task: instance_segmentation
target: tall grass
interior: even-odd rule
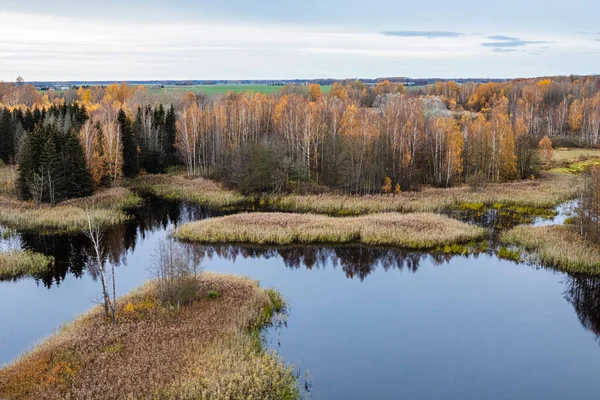
[[[371,213],[392,212],[441,212],[458,208],[463,203],[480,203],[487,206],[514,205],[542,208],[552,207],[575,197],[582,180],[579,177],[562,173],[546,173],[542,179],[492,184],[488,185],[477,193],[466,186],[445,189],[435,188],[428,188],[418,192],[403,192],[397,195],[377,195],[355,196],[329,194],[317,195],[290,195],[270,199],[267,203],[274,208],[283,211],[306,212],[335,215],[358,215]]]
[[[252,280],[225,275],[204,274],[200,282],[202,294],[214,289],[221,295],[216,300],[202,296],[183,308],[165,307],[158,302],[155,287],[150,284],[119,300],[118,321],[115,325],[104,320],[102,310],[98,307],[66,327],[29,353],[0,370],[0,398],[15,399],[62,399],[66,398],[107,399],[145,398],[162,399],[245,399],[250,398],[297,399],[301,395],[294,374],[277,356],[262,349],[256,333],[260,323],[266,323],[264,308],[273,307],[271,297]]]
[[[245,213],[187,223],[174,232],[174,236],[180,240],[210,243],[220,243],[231,242],[284,245],[294,243],[323,243],[334,244],[356,242],[372,245],[385,245],[424,249],[431,248],[447,244],[467,242],[485,236],[485,230],[444,216],[424,213],[404,214],[391,213],[356,217],[340,218],[308,214],[274,213]]]
[[[99,192],[92,196],[78,199],[72,199],[53,206],[44,204],[37,206],[30,202],[22,202],[9,197],[0,197],[0,224],[12,228],[21,230],[70,233],[79,231],[87,225],[87,213],[91,214],[101,226],[109,226],[121,224],[127,221],[128,217],[122,210],[137,205],[142,200],[137,196],[132,194],[127,188],[114,188]]]
[[[526,226],[519,226],[502,234],[500,240],[506,244],[521,246],[532,253],[543,265],[560,269],[566,271],[593,274],[600,274],[600,247],[584,240],[577,232],[575,228],[571,226],[554,225],[538,227]]]
[[[179,175],[148,175],[141,176],[130,182],[131,187],[142,193],[149,193],[170,200],[180,200],[192,202],[201,205],[209,207],[229,207],[241,205],[247,201],[247,198],[235,191],[225,189],[222,185],[210,180],[202,178],[188,179]]]
[[[34,275],[46,272],[53,262],[53,258],[27,250],[9,250],[11,251],[0,252],[0,280],[5,280],[16,279],[28,275]]]

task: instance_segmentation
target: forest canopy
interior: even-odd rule
[[[19,164],[19,192],[23,198],[49,202],[88,194],[95,188],[113,185],[124,177],[135,177],[139,172],[160,173],[173,166],[182,165],[190,177],[204,176],[221,181],[246,193],[333,190],[361,194],[413,190],[423,185],[447,186],[472,182],[500,182],[534,177],[544,157],[555,146],[600,146],[600,77],[557,77],[481,83],[442,81],[424,87],[407,89],[400,83],[383,80],[376,84],[348,81],[335,82],[326,95],[316,83],[305,86],[285,86],[276,94],[234,93],[213,97],[178,91],[149,92],[146,87],[123,84],[41,92],[30,85],[0,84],[0,158],[4,163]]]

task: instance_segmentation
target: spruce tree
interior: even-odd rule
[[[122,170],[125,177],[131,178],[137,176],[139,172],[139,168],[137,144],[137,140],[135,136],[131,122],[122,109],[118,112],[118,122],[121,128],[122,138],[123,165]]]
[[[165,157],[165,162],[167,166],[171,166],[175,165],[177,161],[175,144],[176,136],[176,118],[174,108],[172,105],[167,112],[165,119],[165,133],[163,142],[163,146]]]
[[[15,135],[15,125],[13,122],[12,113],[7,109],[2,109],[2,112],[0,114],[0,159],[5,163],[14,163],[15,153],[14,139]]]
[[[31,110],[28,108],[25,113],[22,124],[24,129],[29,132],[33,131],[35,126],[35,122]]]
[[[68,182],[66,193],[67,198],[88,196],[93,193],[93,185],[91,175],[86,164],[84,152],[78,137],[76,131],[72,130],[65,136],[63,150],[65,155],[64,160],[66,182]]]

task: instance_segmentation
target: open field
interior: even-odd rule
[[[162,88],[149,88],[150,93],[151,92],[159,93],[165,91],[178,91],[198,93],[203,93],[210,96],[213,96],[230,92],[238,93],[245,92],[251,92],[268,94],[279,93],[284,86],[273,86],[265,84],[216,84],[214,85],[187,85],[183,86],[175,85],[169,85]],[[322,91],[325,93],[329,92],[330,86],[322,86]]]
[[[53,258],[26,250],[9,250],[11,251],[0,252],[0,280],[18,279],[19,278],[26,275],[33,275],[44,272],[53,264]]]
[[[100,306],[63,328],[60,332],[0,371],[0,398],[15,399],[62,399],[69,398],[118,399],[133,398],[241,399],[254,398],[299,399],[299,391],[293,372],[277,356],[263,350],[258,333],[260,328],[269,322],[275,310],[282,307],[281,299],[274,292],[261,289],[255,281],[224,275],[202,274],[200,298],[179,309],[162,305],[158,302],[155,286],[150,284],[119,300],[118,321],[115,325],[106,321]],[[219,296],[208,296],[211,292]]]
[[[25,230],[35,230],[47,232],[77,232],[87,225],[87,212],[99,224],[105,227],[124,223],[128,218],[123,209],[136,206],[142,200],[137,196],[132,194],[130,190],[125,188],[113,188],[98,192],[92,196],[88,197],[68,200],[53,206],[44,204],[36,205],[30,202],[19,201],[13,197],[0,196],[0,224],[10,228]]]
[[[554,225],[537,227],[527,226],[519,226],[502,234],[500,238],[503,243],[509,245],[521,246],[534,255],[542,264],[560,269],[569,272],[578,272],[590,274],[600,274],[600,246],[585,241],[575,230],[574,226]]]
[[[387,245],[418,249],[433,248],[448,244],[469,242],[483,237],[487,233],[484,229],[472,226],[453,219],[438,215],[421,213],[405,214],[390,213],[357,217],[339,218],[307,214],[275,213],[247,213],[209,219],[185,224],[173,234],[179,240],[209,243],[223,243],[227,242],[282,245],[296,243],[314,243],[335,244],[356,242],[371,245]]]

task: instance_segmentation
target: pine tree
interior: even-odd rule
[[[133,130],[132,122],[128,118],[123,110],[121,109],[118,114],[118,122],[121,128],[122,138],[123,166],[123,175],[130,178],[138,175],[139,171],[139,166],[137,144],[137,140]]]

